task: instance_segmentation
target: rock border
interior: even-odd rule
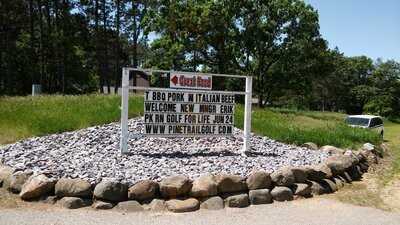
[[[0,187],[6,188],[9,192],[17,193],[22,200],[29,201],[41,201],[53,204],[57,204],[65,208],[74,209],[89,206],[98,210],[115,209],[126,212],[138,212],[146,210],[156,211],[187,212],[195,211],[201,208],[211,210],[223,209],[225,207],[238,208],[261,204],[270,204],[276,201],[290,201],[295,199],[312,197],[316,195],[331,193],[337,191],[347,183],[360,179],[372,164],[377,164],[381,156],[377,148],[367,142],[359,151],[344,150],[331,146],[323,146],[319,150],[329,152],[330,156],[322,163],[310,166],[294,167],[283,167],[271,174],[264,171],[253,171],[246,177],[227,174],[206,174],[194,180],[190,180],[186,175],[167,177],[159,182],[148,180],[142,180],[129,187],[125,184],[114,180],[104,180],[95,185],[90,185],[86,180],[63,178],[56,180],[48,177],[44,174],[34,174],[30,171],[18,171],[8,166],[0,166]],[[305,145],[312,146],[316,151],[314,143],[305,143]]]

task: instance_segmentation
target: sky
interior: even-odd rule
[[[336,47],[347,56],[354,56],[365,55],[375,60],[380,57],[385,60],[392,59],[400,62],[400,0],[304,0],[313,6],[319,13],[320,27],[320,31],[322,35],[329,43],[330,48]]]

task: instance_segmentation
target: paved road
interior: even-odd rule
[[[0,224],[11,225],[64,225],[68,224],[75,225],[92,225],[96,224],[113,225],[143,224],[168,225],[209,225],[213,224],[224,225],[232,225],[236,224],[251,225],[292,225],[296,224],[313,225],[389,225],[396,225],[400,224],[400,214],[391,213],[371,208],[361,207],[340,203],[334,200],[319,198],[301,200],[283,203],[276,203],[268,205],[252,206],[248,208],[240,209],[228,209],[216,211],[211,211],[201,210],[197,212],[181,214],[147,212],[143,213],[130,213],[124,214],[113,210],[107,211],[96,211],[89,209],[68,210],[51,208],[43,209],[20,208],[14,209],[0,209]]]

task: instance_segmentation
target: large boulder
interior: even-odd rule
[[[344,172],[353,165],[353,161],[351,157],[350,156],[340,155],[334,155],[336,156],[332,156],[326,159],[325,163],[331,170],[334,176],[335,175],[341,174]]]
[[[247,178],[246,180],[247,186],[249,190],[263,189],[270,188],[271,186],[272,181],[271,180],[270,174],[264,171],[253,171]]]
[[[217,196],[216,196],[205,199],[201,202],[200,207],[200,208],[205,209],[212,210],[216,210],[223,209],[224,207],[224,201],[221,197]]]
[[[343,149],[337,148],[333,146],[327,145],[320,147],[320,150],[327,153],[331,155],[342,155],[345,151]]]
[[[311,142],[307,142],[301,145],[301,147],[303,147],[313,150],[318,150],[318,147],[315,143]]]
[[[21,191],[22,187],[32,174],[33,174],[32,171],[28,171],[24,172],[22,171],[18,171],[9,176],[9,183],[7,189],[12,192],[14,193],[18,193]]]
[[[157,182],[149,180],[142,180],[144,181],[140,181],[128,189],[128,198],[134,200],[142,201],[151,199],[156,198],[159,192],[159,185]]]
[[[311,184],[309,183],[296,183],[295,185],[294,183],[293,190],[294,194],[299,196],[306,197],[310,197],[311,195]]]
[[[349,173],[350,177],[351,175],[352,180],[360,180],[362,177],[363,172],[362,171],[360,166],[356,165],[357,166],[353,166],[346,171]]]
[[[294,184],[295,182],[295,177],[291,167],[284,167],[272,173],[271,176],[272,181],[278,186],[290,186]]]
[[[325,164],[324,163],[320,163],[311,167],[311,166],[306,167],[305,171],[307,175],[308,180],[317,181],[317,182],[327,178],[329,178],[333,176],[331,169]]]
[[[273,188],[271,192],[272,198],[277,201],[289,201],[293,200],[293,193],[291,189],[287,187],[278,186],[274,188]]]
[[[162,197],[167,198],[174,198],[183,196],[187,195],[190,191],[192,186],[192,182],[191,181],[188,177],[181,175],[177,176],[175,176],[166,178],[161,181],[159,185],[160,185],[160,190]]]
[[[218,191],[217,184],[215,180],[213,175],[204,175],[194,180],[190,193],[190,196],[197,197],[204,197],[213,196],[217,195]]]
[[[230,196],[225,199],[225,204],[227,207],[236,208],[240,208],[249,206],[250,202],[249,203],[249,198],[248,194],[237,194],[239,195],[234,195]]]
[[[293,167],[292,170],[293,176],[294,174],[295,182],[298,183],[303,183],[307,181],[307,168],[303,167]]]
[[[44,195],[46,195],[52,192],[53,192],[55,184],[55,180],[49,178],[42,174],[35,174],[37,175],[32,175],[24,184],[21,189],[21,191],[18,195],[24,200],[28,200],[40,197]]]
[[[116,181],[110,180],[105,180],[96,185],[93,194],[96,199],[104,200],[108,201],[115,202],[125,201],[127,198],[127,187],[126,185]]]
[[[55,194],[60,197],[80,197],[87,198],[91,197],[92,194],[91,185],[89,182],[78,178],[76,179],[61,178],[56,184],[55,187]]]
[[[0,166],[0,187],[2,186],[8,188],[9,186],[10,180],[9,180],[11,175],[15,172],[15,169],[8,166]]]
[[[272,196],[269,189],[259,189],[255,190],[250,190],[249,193],[249,197],[250,203],[254,205],[261,204],[268,204],[273,202],[272,197]]]
[[[324,179],[321,183],[325,188],[328,192],[328,193],[332,193],[337,191],[338,190],[336,185],[335,182],[329,179]]]
[[[247,188],[246,180],[244,177],[237,175],[220,174],[215,176],[215,180],[217,184],[218,193],[229,193],[245,191],[249,188]]]
[[[183,200],[173,199],[166,202],[167,209],[170,211],[177,213],[189,212],[198,210],[200,207],[200,203],[197,199],[193,198],[188,198],[190,199]]]
[[[313,195],[321,195],[327,193],[329,193],[329,191],[326,187],[326,186],[321,185],[319,182],[311,181],[311,191]]]
[[[137,212],[144,211],[144,209],[140,203],[134,200],[128,200],[130,201],[126,201],[120,202],[118,203],[115,208],[118,210],[126,212]]]

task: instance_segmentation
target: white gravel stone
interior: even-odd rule
[[[247,158],[239,153],[242,147],[242,131],[235,128],[233,137],[177,138],[164,138],[146,137],[141,134],[143,129],[143,118],[129,119],[130,140],[128,146],[130,153],[126,155],[119,154],[120,123],[112,123],[64,133],[26,139],[15,143],[0,147],[0,161],[19,170],[30,170],[43,173],[50,177],[59,178],[63,177],[72,178],[81,178],[93,183],[97,183],[106,178],[113,178],[131,184],[143,179],[160,180],[164,177],[184,174],[193,179],[205,173],[225,173],[245,176],[253,170],[264,170],[270,173],[283,166],[297,166],[321,163],[328,155],[323,152],[281,143],[268,138],[252,134],[251,140],[252,152]]]

